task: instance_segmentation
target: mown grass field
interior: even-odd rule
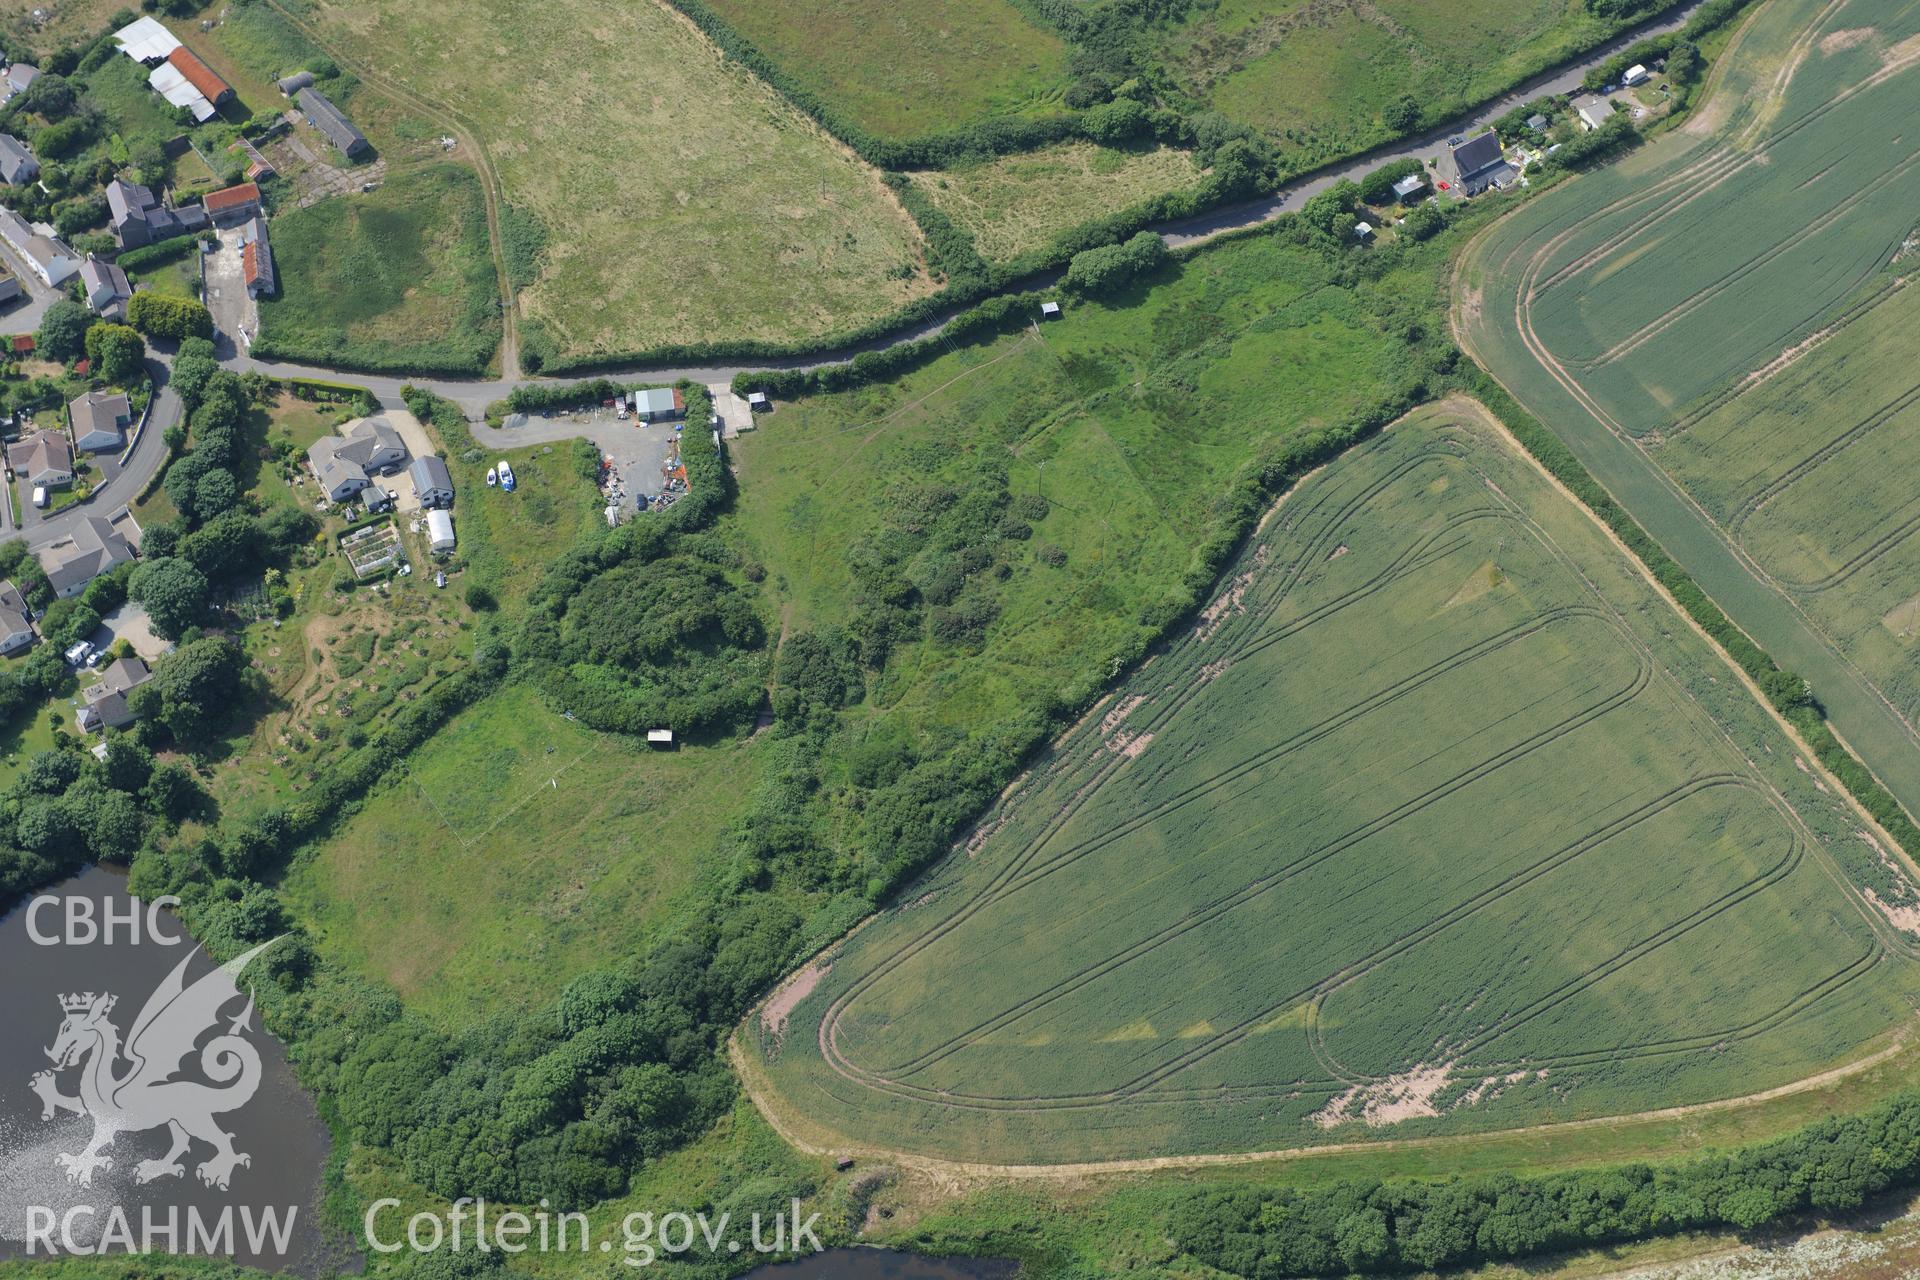
[[[787,1107],[850,1138],[963,1159],[1051,1162],[1142,1154],[1262,1149],[1603,1115],[1737,1095],[1789,1081],[1858,1052],[1899,1022],[1915,944],[1845,880],[1840,860],[1862,856],[1850,813],[1817,790],[1774,725],[1590,521],[1461,406],[1425,410],[1302,483],[1253,540],[1195,626],[1078,726],[903,903],[823,957],[824,972],[780,1036],[761,1021],[751,1037]]]
[[[275,217],[271,229],[280,292],[260,301],[261,354],[324,364],[395,366],[479,371],[492,356],[500,337],[497,285],[481,188],[472,171],[454,164],[393,173],[373,191],[329,198]]]
[[[496,0],[474,5],[380,1],[369,5],[317,4],[313,21],[352,58],[461,114],[488,148],[509,202],[542,225],[546,244],[538,277],[520,296],[530,348],[572,357],[665,345],[749,338],[790,341],[839,330],[884,315],[934,288],[922,266],[919,233],[868,168],[664,7],[583,0],[533,7]]]
[[[1057,34],[1037,25],[1008,0],[945,0],[941,4],[906,6],[871,0],[851,4],[806,0],[719,0],[713,6],[725,20],[801,84],[819,94],[864,129],[889,140],[945,132],[981,119],[1057,108],[1067,80],[1067,48]]]
[[[1044,248],[1058,234],[1166,193],[1194,185],[1201,177],[1188,152],[1163,147],[1135,150],[1108,148],[1085,142],[1072,142],[947,170],[919,170],[908,175],[938,207],[972,234],[979,252],[991,262],[1006,262],[1025,252]]]
[[[1710,536],[1695,559],[1723,553],[1768,591],[1738,621],[1750,629],[1798,622],[1818,648],[1806,658],[1763,640],[1812,679],[1837,724],[1910,807],[1919,795],[1909,771],[1920,710],[1918,505],[1902,479],[1920,458],[1910,352],[1920,312],[1904,281],[1920,183],[1920,152],[1911,139],[1873,123],[1905,111],[1920,80],[1910,44],[1920,20],[1854,2],[1820,14],[1811,3],[1765,11],[1747,31],[1697,135],[1672,137],[1617,165],[1549,193],[1494,229],[1469,260],[1459,309],[1466,341],[1547,422],[1631,448],[1703,513]],[[1843,680],[1858,682],[1861,703],[1887,719],[1881,735],[1843,702]],[[1702,582],[1724,600],[1740,587],[1721,573]]]
[[[1225,0],[1217,6],[1199,6],[1185,23],[1168,28],[1158,37],[1160,57],[1176,81],[1202,103],[1302,148],[1300,167],[1366,148],[1391,136],[1381,117],[1387,105],[1408,94],[1439,115],[1486,97],[1597,42],[1615,28],[1592,15],[1581,0],[1527,0],[1517,5],[1478,0],[1382,0],[1375,4],[1323,3],[1318,0]]]
[[[588,730],[547,709],[533,690],[514,685],[461,713],[410,759],[404,772],[287,879],[285,892],[331,953],[389,983],[415,1007],[446,1026],[470,1025],[500,1012],[545,1006],[570,976],[637,949],[672,917],[672,909],[705,870],[698,856],[746,798],[736,779],[752,766],[753,742],[653,754],[642,744]]]

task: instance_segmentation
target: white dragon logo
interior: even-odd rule
[[[29,1085],[42,1101],[44,1122],[63,1110],[92,1117],[96,1128],[82,1152],[56,1156],[71,1182],[90,1187],[95,1170],[111,1170],[114,1160],[103,1153],[119,1134],[167,1126],[172,1146],[163,1158],[139,1161],[135,1171],[137,1184],[185,1174],[181,1160],[196,1139],[214,1147],[214,1155],[195,1170],[204,1184],[226,1190],[236,1166],[251,1166],[251,1157],[234,1149],[232,1136],[215,1124],[214,1115],[236,1110],[252,1098],[262,1078],[260,1053],[240,1034],[251,1027],[253,1000],[198,1052],[200,1071],[215,1084],[175,1078],[203,1033],[218,1026],[220,1010],[240,995],[234,979],[272,941],[250,950],[187,986],[184,980],[189,954],[153,992],[133,1023],[123,1048],[118,1029],[108,1020],[118,998],[90,992],[60,996],[64,1018],[53,1046],[45,1051],[56,1066],[33,1075]],[[80,1065],[79,1095],[71,1097],[58,1092],[57,1073]],[[131,1065],[120,1075],[114,1069],[122,1059]]]

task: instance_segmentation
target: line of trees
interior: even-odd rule
[[[1890,1190],[1920,1181],[1920,1094],[1908,1092],[1864,1113],[1823,1120],[1788,1138],[1669,1166],[1638,1165],[1531,1177],[1504,1175],[1432,1182],[1343,1180],[1311,1188],[1212,1189],[1194,1194],[1170,1214],[1171,1236],[1180,1248],[1211,1267],[1253,1280],[1312,1275],[1445,1270],[1689,1231],[1750,1230],[1801,1215],[1845,1213]]]

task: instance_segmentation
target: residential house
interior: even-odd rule
[[[199,204],[176,208],[166,207],[149,188],[116,178],[107,185],[106,192],[112,232],[123,249],[135,248],[206,229],[210,222],[205,210]]]
[[[255,216],[243,224],[240,232],[242,275],[243,282],[251,299],[273,294],[278,288],[265,219]]]
[[[1497,133],[1489,129],[1452,149],[1450,158],[1456,177],[1456,182],[1463,194],[1470,196],[1510,179],[1514,175],[1504,158]]]
[[[30,224],[13,211],[0,208],[0,238],[25,260],[30,270],[48,287],[58,287],[79,270],[81,259],[55,237],[52,228]]]
[[[209,219],[217,226],[232,226],[262,214],[261,194],[257,184],[248,182],[210,193],[203,198],[202,205]]]
[[[643,422],[667,421],[684,416],[685,409],[683,394],[676,388],[654,388],[634,391],[632,395],[636,417]]]
[[[0,654],[11,656],[31,646],[36,639],[31,620],[31,609],[21,593],[12,581],[0,581]]]
[[[443,459],[433,454],[414,459],[408,471],[421,506],[431,509],[451,507],[455,498],[450,473]]]
[[[103,316],[117,319],[124,313],[123,304],[132,296],[132,288],[124,270],[115,264],[104,262],[90,254],[82,264],[79,272],[86,301],[90,309]]]
[[[41,74],[38,68],[30,64],[22,62],[13,62],[7,68],[4,77],[0,77],[0,103],[4,103],[25,90]]]
[[[451,515],[447,511],[435,509],[427,513],[427,529],[430,552],[435,555],[443,555],[453,552],[456,544],[453,521]]]
[[[21,185],[34,181],[39,176],[40,166],[27,145],[11,135],[0,133],[0,179],[11,185]]]
[[[127,395],[122,392],[91,391],[69,403],[69,409],[75,445],[82,451],[97,452],[117,450],[122,445],[123,431],[133,422],[133,412]]]
[[[20,481],[30,487],[44,486],[50,488],[63,487],[72,483],[74,478],[74,462],[72,446],[64,432],[41,429],[7,447],[7,463]]]
[[[325,136],[349,160],[357,159],[372,150],[365,137],[329,99],[316,88],[306,86],[298,89],[293,97],[311,125]]]
[[[134,547],[114,522],[96,515],[81,519],[68,536],[39,550],[37,554],[58,598],[70,598],[79,594],[93,578],[135,557]]]
[[[397,431],[381,414],[348,423],[341,435],[326,435],[315,441],[308,451],[308,460],[327,497],[334,502],[346,501],[368,485],[372,475],[397,469],[407,456],[405,444]]]
[[[79,726],[83,731],[90,732],[121,728],[135,719],[128,706],[127,696],[131,691],[151,678],[151,671],[141,658],[134,656],[119,659],[102,669],[98,682],[83,691],[84,706],[77,717]]]
[[[147,65],[163,62],[176,49],[181,47],[180,41],[159,21],[149,16],[144,16],[114,32],[112,37],[123,53],[135,61]]]
[[[1614,113],[1611,101],[1592,94],[1587,94],[1574,98],[1570,104],[1585,131],[1591,131],[1604,126]]]

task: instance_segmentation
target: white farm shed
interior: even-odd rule
[[[426,524],[430,551],[436,555],[448,553],[454,550],[456,542],[452,515],[444,510],[435,509],[426,512]]]
[[[150,63],[164,61],[181,43],[167,28],[154,18],[148,16],[140,18],[115,32],[112,38],[122,51],[137,62]]]

